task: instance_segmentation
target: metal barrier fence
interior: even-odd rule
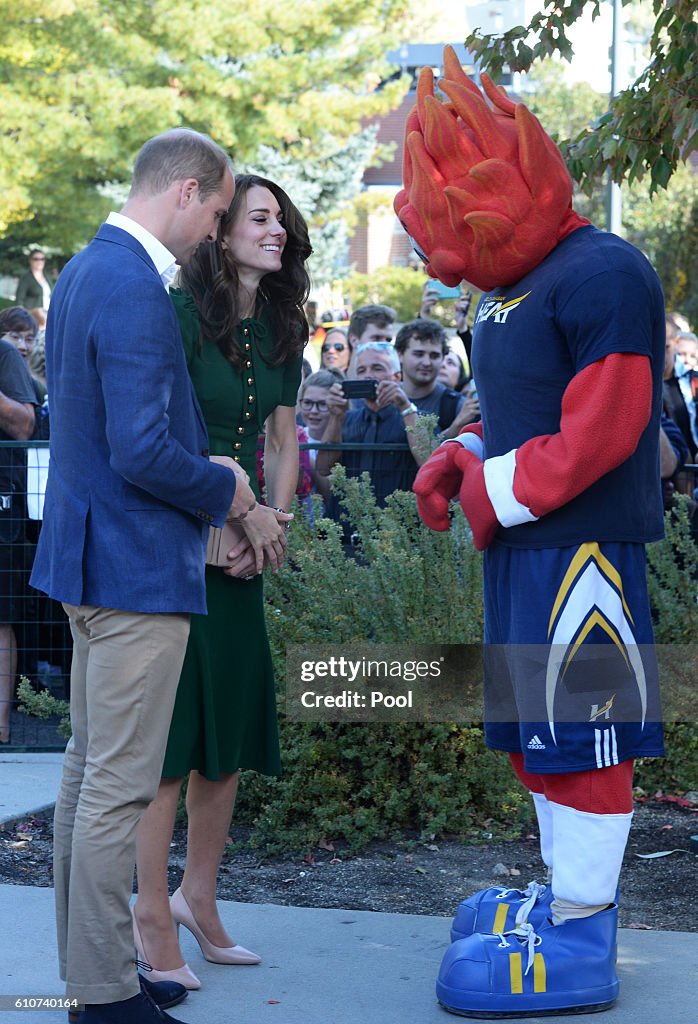
[[[9,714],[10,739],[8,743],[0,743],[0,751],[47,750],[62,750],[66,741],[57,733],[57,718],[42,720],[22,713],[17,709],[16,692],[19,678],[25,676],[36,691],[46,688],[56,698],[69,699],[72,642],[67,618],[61,605],[30,587],[29,579],[42,523],[43,499],[48,462],[48,441],[34,442],[0,442],[0,740]],[[380,444],[360,445],[308,443],[300,446],[304,449],[399,451],[410,450],[407,444],[384,445]],[[698,484],[698,464],[683,467],[681,490],[690,494]]]

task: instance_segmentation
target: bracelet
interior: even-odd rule
[[[410,405],[400,412],[403,418],[412,413],[417,413],[418,409],[414,403],[410,403]]]

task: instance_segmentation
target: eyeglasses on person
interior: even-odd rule
[[[315,407],[319,413],[327,412],[328,408],[327,402],[323,400],[315,401],[308,399],[302,399],[300,402],[300,407],[303,412],[311,412]]]
[[[344,351],[346,344],[343,342],[327,342],[322,345],[321,351],[323,354],[327,352],[332,349],[338,352]]]

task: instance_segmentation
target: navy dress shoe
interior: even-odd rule
[[[139,974],[141,993],[130,999],[107,1004],[88,1004],[83,1012],[69,1012],[69,1024],[121,1024],[156,1024],[182,1024],[163,1010],[183,1001],[187,995],[187,989],[178,983],[170,982],[150,982]]]
[[[177,982],[167,981],[152,982],[146,977],[139,974],[139,979],[141,987],[141,991],[148,995],[155,1004],[162,1010],[176,1006],[187,997],[188,991],[185,986]]]
[[[104,1004],[87,1004],[82,1014],[80,1024],[184,1024],[159,1008],[148,996],[142,992],[130,999]]]

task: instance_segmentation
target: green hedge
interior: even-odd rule
[[[531,819],[530,801],[510,770],[507,757],[485,749],[480,727],[443,724],[298,723],[287,720],[284,708],[287,643],[467,643],[480,641],[483,627],[481,557],[472,547],[463,514],[457,509],[449,533],[433,534],[418,520],[414,495],[396,492],[382,511],[376,507],[368,481],[346,480],[340,466],[334,480],[361,545],[353,553],[344,551],[339,525],[317,516],[313,526],[299,514],[289,535],[289,563],[284,572],[266,577],[267,623],[278,685],[284,775],[276,780],[246,772],[240,791],[236,820],[253,826],[252,844],[267,851],[310,850],[323,840],[343,843],[355,852],[372,840],[396,835],[473,837],[482,829],[522,827]],[[650,592],[659,643],[692,642],[698,634],[698,559],[687,516],[685,501],[667,522],[667,539],[649,548]],[[636,783],[646,789],[660,787],[676,792],[698,788],[698,736],[692,724],[679,724],[667,729],[668,758],[638,763]]]

